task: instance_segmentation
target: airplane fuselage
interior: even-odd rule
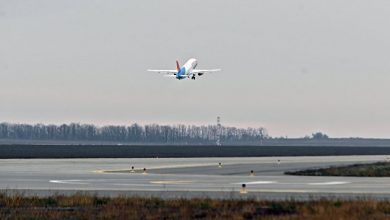
[[[192,70],[196,68],[197,64],[197,60],[193,58],[191,58],[179,69],[176,75],[176,78],[179,79],[179,80],[188,78],[192,71]]]

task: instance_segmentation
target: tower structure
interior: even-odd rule
[[[218,115],[217,120],[217,133],[216,144],[217,146],[221,146],[220,138],[221,134],[221,125],[220,118]]]

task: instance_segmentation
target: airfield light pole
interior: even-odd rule
[[[217,137],[216,144],[217,146],[221,146],[220,140],[221,132],[221,127],[220,118],[218,115],[217,120]]]

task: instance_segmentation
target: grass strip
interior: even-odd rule
[[[345,166],[335,166],[327,168],[313,169],[304,170],[296,171],[288,171],[284,174],[291,175],[317,176],[344,176],[367,177],[390,177],[390,162],[375,162],[377,163],[363,164],[357,164]]]
[[[47,197],[27,197],[19,195],[9,195],[5,194],[0,194],[0,219],[387,219],[390,213],[390,201],[359,200],[353,201],[332,200],[298,201],[291,200],[283,201],[233,200],[205,199],[170,199],[170,200],[155,198],[123,197],[110,198],[108,197],[101,197],[79,193],[71,196],[55,195]]]

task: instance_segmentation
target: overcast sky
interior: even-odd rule
[[[143,0],[138,1],[36,0],[32,1],[10,0],[0,0],[0,121],[32,123],[62,123],[77,122],[101,125],[110,124],[152,123],[169,124],[213,124],[220,115],[224,125],[244,127],[251,126],[265,126],[272,136],[300,137],[316,131],[322,131],[333,137],[349,136],[376,137],[390,137],[390,1],[386,0],[210,0]],[[149,68],[163,68],[174,69],[176,58],[182,63],[192,57],[198,58],[198,68],[222,68],[222,72],[208,75],[196,80],[175,80],[144,71]]]

